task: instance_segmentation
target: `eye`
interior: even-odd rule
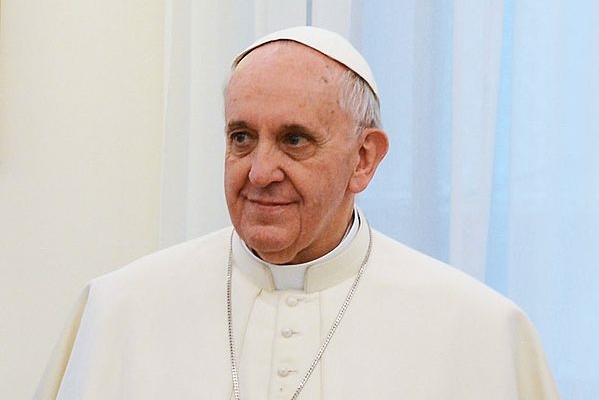
[[[250,138],[247,132],[234,132],[229,135],[230,141],[234,144],[241,144],[246,143],[249,139]]]
[[[242,156],[249,154],[252,150],[256,142],[255,137],[249,132],[245,130],[241,130],[237,131],[234,131],[228,134],[228,150],[231,155]]]
[[[303,160],[312,156],[317,148],[317,144],[314,138],[309,133],[301,132],[289,132],[280,137],[280,144],[281,148],[287,155],[296,160]]]
[[[303,134],[295,133],[286,134],[282,141],[287,145],[296,147],[305,145],[309,143],[310,139],[304,135]]]

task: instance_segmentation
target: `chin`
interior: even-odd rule
[[[269,226],[257,226],[252,228],[243,229],[243,227],[237,231],[240,236],[250,248],[260,256],[265,261],[275,264],[280,264],[289,263],[295,257],[296,253],[292,249],[295,238],[288,229]]]

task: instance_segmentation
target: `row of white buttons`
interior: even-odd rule
[[[287,296],[285,302],[289,307],[293,307],[297,306],[301,298],[294,296]],[[281,377],[287,377],[291,373],[296,371],[294,370],[283,367],[278,367],[277,374]],[[296,332],[289,328],[284,328],[286,329],[282,329],[281,334],[284,338],[291,338]]]

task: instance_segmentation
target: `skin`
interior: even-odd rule
[[[313,260],[332,250],[341,240],[351,220],[355,194],[365,189],[389,146],[385,132],[375,129],[365,129],[357,135],[350,115],[339,107],[339,76],[345,67],[320,53],[301,44],[274,42],[255,49],[242,60],[231,75],[225,96],[225,126],[227,142],[225,161],[225,192],[231,220],[240,237],[264,260],[276,264],[296,264]]]

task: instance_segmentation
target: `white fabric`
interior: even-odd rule
[[[534,330],[525,315],[512,303],[466,275],[375,232],[369,265],[342,323],[299,399],[319,400],[398,399],[423,400],[438,399],[451,400],[553,400],[558,398]],[[34,399],[38,400],[69,400],[226,399],[232,396],[225,302],[226,267],[231,232],[229,228],[143,258],[123,269],[92,281],[84,292]],[[306,271],[306,290],[275,291],[269,269],[246,254],[237,237],[233,237],[233,321],[243,399],[289,399],[334,319],[368,247],[368,227],[363,223],[352,245],[327,264],[315,266]]]

